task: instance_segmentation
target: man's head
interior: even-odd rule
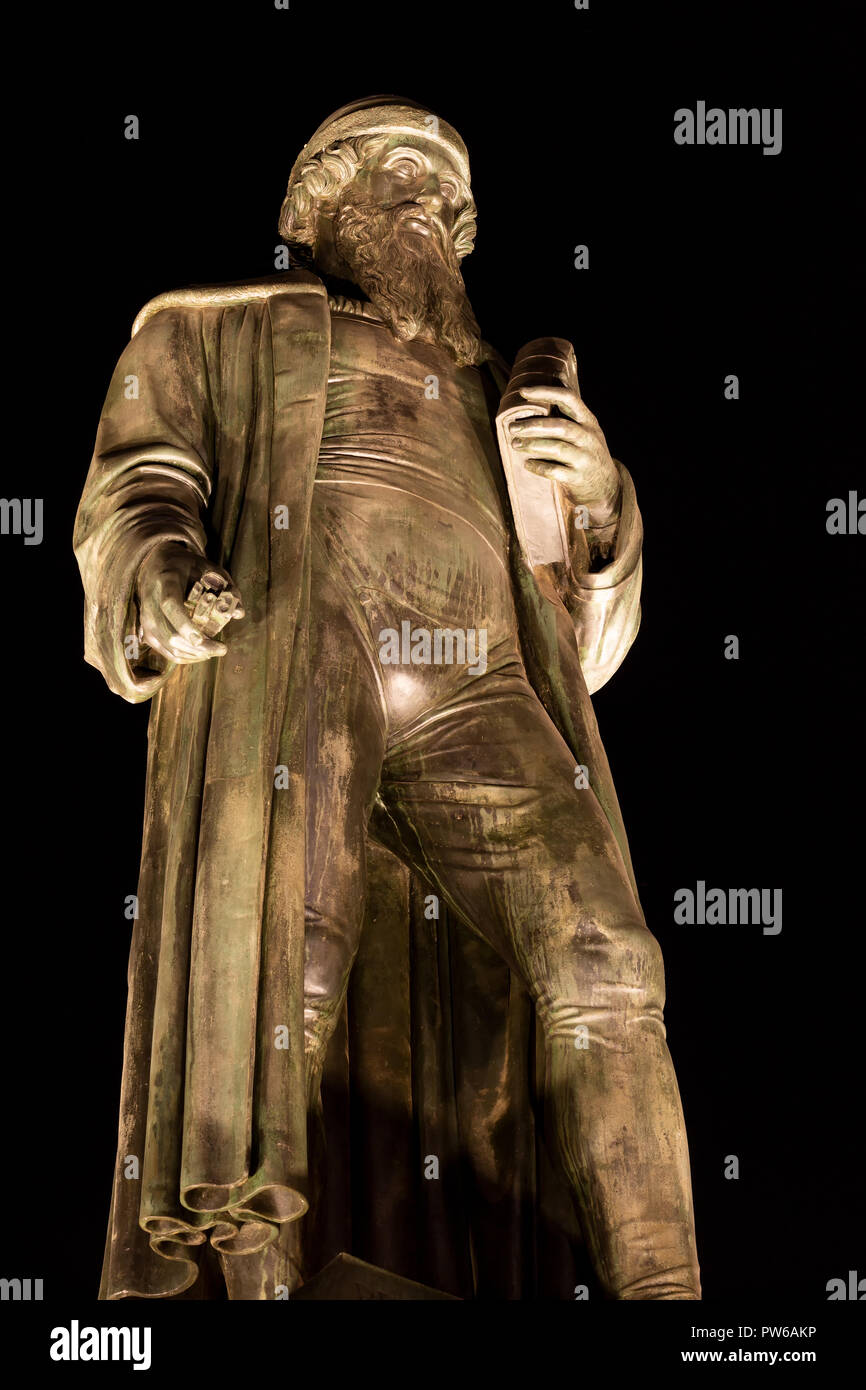
[[[438,342],[461,364],[480,361],[479,331],[465,292],[458,261],[472,249],[476,220],[465,147],[454,129],[425,110],[397,98],[381,97],[354,104],[329,118],[306,145],[294,167],[280,217],[279,230],[288,243],[307,248],[317,269],[358,284],[398,337],[406,341],[419,336]]]

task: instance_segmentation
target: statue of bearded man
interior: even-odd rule
[[[688,1155],[678,1089],[665,1038],[662,954],[641,913],[623,825],[589,697],[621,664],[639,626],[641,524],[632,482],[568,376],[522,389],[523,417],[508,423],[507,443],[571,518],[564,557],[540,562],[518,536],[513,476],[504,470],[494,423],[508,371],[481,338],[459,271],[476,229],[467,153],[457,132],[426,109],[398,97],[374,97],[339,110],[318,129],[294,165],[279,223],[300,267],[259,281],[170,292],[144,306],[111,384],[75,529],[85,593],[86,658],[127,701],[152,700],[144,840],[131,958],[119,1144],[101,1297],[225,1296],[209,1281],[220,1271],[230,1298],[288,1297],[339,1248],[465,1297],[531,1297],[525,1213],[536,1197],[535,1128],[574,1207],[591,1264],[609,1299],[699,1299]],[[349,1079],[351,1123],[329,1123],[321,1079],[331,1063]]]

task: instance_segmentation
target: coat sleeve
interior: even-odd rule
[[[211,493],[213,420],[200,310],[168,309],[156,314],[129,343],[114,372],[99,424],[94,454],[76,517],[73,544],[85,591],[85,660],[101,671],[110,689],[134,704],[149,699],[173,672],[176,666],[138,643],[138,612],[135,591],[137,572],[144,557],[158,543],[174,539],[205,555],[206,537],[202,517]]]
[[[619,668],[637,634],[641,616],[640,601],[642,574],[642,524],[631,477],[627,469],[617,461],[622,483],[620,516],[611,536],[603,532],[582,534],[576,527],[569,527],[572,536],[571,571],[561,596],[575,626],[581,666],[590,695],[601,688]]]

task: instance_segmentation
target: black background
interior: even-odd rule
[[[826,534],[827,499],[866,489],[860,421],[862,355],[855,266],[859,58],[854,5],[690,4],[520,4],[318,4],[292,0],[288,13],[263,0],[243,5],[155,5],[55,14],[8,58],[25,82],[8,122],[12,249],[8,259],[5,496],[45,497],[43,545],[2,537],[4,613],[5,993],[3,1274],[40,1277],[87,1309],[96,1297],[114,1157],[129,933],[122,906],[137,884],[149,706],[125,705],[82,660],[81,592],[70,539],[104,393],[138,308],[166,288],[270,274],[284,184],[300,146],[329,111],[364,94],[395,91],[424,102],[459,128],[469,147],[480,232],[463,274],[484,334],[509,359],[528,338],[555,333],[575,342],[583,395],[635,480],[646,529],[643,628],[623,667],[594,700],[625,816],[647,921],[664,948],[668,983],[667,1027],[688,1123],[705,1299],[826,1299],[826,1280],[865,1268],[862,1228],[862,693],[864,537]],[[783,107],[783,150],[675,146],[673,112],[702,98],[709,105]],[[783,888],[783,930],[675,926],[672,894],[701,878],[710,886]],[[572,268],[576,244],[589,245],[590,270]],[[740,636],[740,660],[723,659],[726,635]],[[140,140],[124,139],[124,117],[139,115]],[[727,374],[739,375],[740,400],[723,399]],[[723,1178],[727,1154],[740,1157],[739,1181]]]

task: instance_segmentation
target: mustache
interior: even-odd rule
[[[409,260],[425,260],[432,255],[452,273],[459,276],[459,263],[450,233],[442,220],[422,204],[409,202],[387,208],[366,206],[347,202],[342,206],[337,224],[338,236],[348,245],[365,242],[372,247],[377,245],[382,249],[395,243],[399,246],[401,254]],[[431,235],[421,239],[404,225],[410,220],[417,220],[430,227]]]
[[[398,225],[407,220],[420,220],[431,227],[439,242],[440,248],[445,246],[448,233],[444,223],[437,215],[426,208],[423,204],[413,203],[400,204],[395,210],[395,224]]]

